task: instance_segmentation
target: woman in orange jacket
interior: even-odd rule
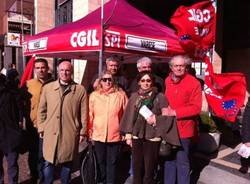
[[[98,82],[98,86],[95,91],[90,94],[89,103],[89,133],[91,138],[94,142],[98,165],[100,170],[100,175],[99,182],[106,183],[115,184],[115,172],[118,154],[120,149],[120,145],[121,137],[119,129],[120,124],[120,120],[125,109],[127,102],[127,97],[124,91],[115,84],[113,77],[111,73],[106,71],[101,74]]]

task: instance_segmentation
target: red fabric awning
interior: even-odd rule
[[[173,30],[147,16],[132,6],[125,0],[112,0],[104,5],[104,49],[105,53],[141,54],[154,55],[164,57],[185,53],[179,43],[178,39]],[[30,37],[26,37],[23,44],[24,48],[24,55],[28,56],[34,54],[42,56],[69,58],[95,58],[99,55],[97,53],[101,48],[101,10],[100,8],[78,21],[63,25]]]

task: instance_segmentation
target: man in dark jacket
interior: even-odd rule
[[[122,75],[119,73],[120,61],[120,60],[117,55],[116,57],[114,54],[114,56],[108,57],[106,60],[106,70],[110,72],[112,75],[116,84],[126,92],[127,92],[128,88],[128,82],[126,78]],[[88,90],[88,93],[90,93],[96,88],[99,81],[98,75],[95,75],[92,80],[92,81]]]
[[[8,166],[8,184],[18,184],[18,162],[17,164],[18,156],[18,148],[21,143],[21,129],[20,127],[22,123],[21,103],[20,103],[18,95],[17,81],[16,78],[18,74],[16,70],[12,69],[12,71],[7,71],[7,84],[5,81],[5,76],[0,73],[0,183],[4,183],[3,168],[3,157],[5,156],[7,160]]]
[[[145,71],[152,72],[152,60],[148,57],[143,57],[138,60],[137,61],[137,69],[139,73]],[[160,77],[154,74],[155,82],[155,87],[157,87],[158,92],[163,92],[164,94],[165,89],[164,80]],[[131,93],[136,92],[139,88],[138,84],[135,78],[131,83],[128,92],[129,90],[129,95],[131,95]]]

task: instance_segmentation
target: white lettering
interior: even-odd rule
[[[95,30],[93,30],[92,35],[92,46],[98,46],[99,44],[99,40],[97,40],[96,35],[97,31]]]
[[[209,29],[208,28],[204,28],[196,27],[195,25],[194,30],[196,35],[201,37],[205,36],[209,33]]]
[[[205,23],[209,22],[211,18],[210,11],[206,9],[203,10],[199,9],[189,9],[188,12],[190,13],[190,17],[188,17],[188,20],[191,21],[195,21],[201,23],[205,22]]]
[[[115,47],[120,48],[120,33],[118,32],[116,32],[108,30],[105,32],[105,46],[110,47]]]
[[[77,44],[81,47],[85,46],[86,44],[86,32],[85,31],[82,31],[78,34],[77,39]]]
[[[189,9],[188,11],[191,15],[192,16],[188,17],[188,20],[193,21],[195,21],[195,16],[196,18],[195,13],[195,9]]]
[[[74,32],[71,37],[70,40],[70,44],[71,42],[72,47],[76,47],[78,46],[83,47],[87,45],[88,46],[97,46],[99,45],[99,41],[96,37],[96,35],[97,31],[95,30],[88,30],[87,32],[83,31],[82,31],[78,33],[79,32]]]
[[[200,23],[204,22],[203,21],[203,15],[201,10],[199,9],[197,9],[196,12],[196,20]]]
[[[205,9],[204,11],[203,9],[203,13],[204,17],[203,15],[204,19],[204,23],[205,21],[206,23],[210,21],[211,18],[210,11]]]
[[[218,95],[215,94],[211,88],[209,88],[205,83],[204,86],[204,92],[209,95],[219,99],[222,99],[222,96]]]
[[[70,41],[72,46],[75,47],[77,47],[76,39],[77,37],[77,32],[74,32],[71,37]]]

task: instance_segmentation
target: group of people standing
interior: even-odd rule
[[[165,81],[152,72],[152,61],[146,56],[137,61],[138,74],[129,87],[125,77],[118,74],[119,62],[118,57],[111,57],[106,59],[106,69],[92,81],[90,92],[89,96],[83,86],[75,83],[72,78],[73,69],[69,60],[60,60],[58,67],[58,80],[51,81],[48,72],[48,62],[43,59],[36,59],[34,67],[37,78],[27,81],[26,88],[21,93],[25,97],[24,104],[26,111],[19,117],[28,117],[34,137],[32,138],[34,149],[29,154],[29,163],[34,183],[39,179],[41,183],[49,184],[53,183],[53,179],[55,166],[61,166],[61,183],[70,183],[70,176],[72,165],[78,150],[78,146],[87,135],[93,142],[99,170],[98,182],[105,184],[114,184],[117,176],[117,160],[123,141],[131,148],[133,184],[150,184],[155,182],[154,178],[159,159],[159,150],[160,144],[163,139],[170,144],[178,146],[170,155],[164,159],[164,183],[169,184],[189,184],[190,176],[189,154],[193,139],[197,136],[197,117],[201,110],[201,86],[198,80],[187,73],[187,67],[190,63],[190,59],[185,56],[180,55],[173,57],[169,63],[171,71]],[[13,180],[9,173],[9,183],[17,183],[17,174]],[[1,151],[7,157],[9,152],[5,152],[1,146]],[[146,114],[141,112],[143,108],[148,110]],[[22,119],[16,118],[17,126]],[[12,163],[8,161],[9,169]],[[1,99],[4,94],[0,91]],[[1,179],[4,173],[0,172]]]

